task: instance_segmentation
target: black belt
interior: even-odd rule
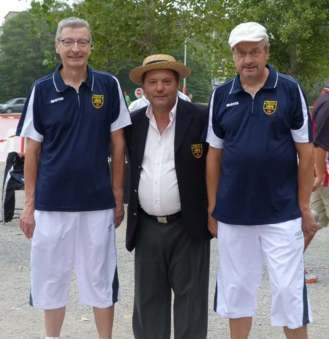
[[[155,216],[147,214],[143,209],[140,209],[140,211],[143,215],[152,219],[159,223],[166,224],[174,222],[178,220],[181,216],[181,212],[178,212],[174,214],[165,216]]]

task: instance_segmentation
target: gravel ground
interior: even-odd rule
[[[43,339],[42,312],[33,309],[28,305],[29,283],[29,259],[30,243],[23,235],[18,226],[18,219],[16,218],[11,222],[0,226],[0,263],[1,267],[0,300],[0,339]],[[329,264],[328,259],[329,255],[329,230],[325,229],[320,231],[306,254],[306,265],[319,275],[319,282],[308,287],[309,295],[312,306],[314,322],[309,326],[309,337],[319,339],[329,339],[329,323],[328,319],[329,301]],[[124,249],[125,221],[117,231],[117,244],[119,261],[120,301],[116,307],[113,338],[118,339],[132,339],[131,323],[133,290],[133,255]],[[76,284],[73,278],[70,303],[67,308],[67,313],[62,332],[62,339],[72,338],[87,339],[97,338],[92,314],[89,308],[78,304]],[[266,273],[258,295],[258,310],[250,337],[252,339],[280,339],[284,337],[280,328],[271,328],[269,319],[270,303],[270,291]],[[208,339],[229,338],[228,333],[227,321],[220,318],[212,311],[216,265],[216,243],[212,240],[209,304],[209,324]],[[17,207],[22,207],[23,192],[17,192]],[[0,162],[0,181],[2,184],[2,177],[4,165]]]

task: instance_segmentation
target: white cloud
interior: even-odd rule
[[[4,18],[7,14],[8,12],[13,11],[22,11],[27,9],[31,6],[30,5],[31,0],[12,0],[8,1],[4,0],[0,0],[0,26],[3,22]]]

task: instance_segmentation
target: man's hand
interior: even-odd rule
[[[124,206],[122,202],[121,204],[117,204],[114,210],[114,216],[115,226],[118,227],[119,227],[124,217]]]
[[[30,239],[32,238],[35,227],[34,211],[25,207],[20,217],[20,227],[23,232],[28,239]]]
[[[316,232],[318,231],[319,227],[310,209],[307,210],[302,212],[302,228],[304,235],[305,247],[305,251],[308,246],[313,238]]]
[[[213,237],[217,237],[218,225],[216,218],[215,220],[209,213],[208,218],[208,229],[211,234]]]
[[[316,176],[314,179],[313,187],[312,191],[314,192],[318,187],[322,185],[324,178],[323,176]]]

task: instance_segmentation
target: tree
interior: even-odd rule
[[[130,81],[128,76],[130,69],[140,64],[144,57],[152,53],[170,53],[180,60],[184,59],[184,43],[187,42],[188,57],[187,64],[192,67],[192,75],[188,80],[188,86],[197,101],[207,102],[211,89],[211,81],[216,79],[221,82],[235,74],[230,48],[227,42],[230,30],[238,23],[248,21],[257,21],[265,25],[270,33],[271,47],[271,55],[270,62],[281,71],[292,74],[299,79],[311,98],[317,94],[319,84],[329,78],[329,66],[326,60],[329,47],[326,43],[329,31],[329,13],[328,0],[236,0],[83,0],[70,7],[64,1],[52,0],[34,0],[30,11],[18,15],[5,23],[0,41],[0,98],[5,99],[13,96],[24,95],[34,79],[52,70],[57,61],[53,46],[57,21],[71,15],[82,17],[89,21],[93,32],[93,52],[91,56],[91,64],[96,68],[109,71],[118,76],[124,88],[133,90],[135,86]]]
[[[191,25],[191,11],[187,14],[187,9],[178,5],[177,1],[161,0],[147,0],[143,1],[131,0],[122,1],[118,0],[101,1],[97,0],[86,0],[74,7],[75,14],[88,20],[92,26],[94,41],[94,50],[91,57],[91,63],[97,68],[108,70],[119,76],[121,82],[124,88],[132,91],[134,87],[128,79],[129,70],[140,64],[147,55],[154,53],[169,53],[182,60],[185,39],[188,35]],[[197,90],[196,100],[207,101],[209,94],[210,86],[204,89],[198,87],[198,79],[191,77],[191,82]],[[203,72],[198,78],[205,79],[210,84],[210,73]],[[191,50],[191,58],[194,55]]]
[[[13,97],[26,96],[28,93],[34,80],[50,72],[56,62],[54,51],[54,35],[56,28],[56,23],[54,17],[65,10],[69,10],[67,6],[55,1],[45,1],[41,3],[33,1],[31,10],[20,13],[8,20],[3,27],[3,32],[0,38],[0,99],[5,100]]]
[[[329,32],[329,9],[327,0],[265,0],[260,2],[256,0],[245,0],[241,1],[227,0],[229,10],[228,13],[232,28],[237,24],[241,22],[252,21],[256,21],[262,24],[267,28],[270,35],[271,49],[271,53],[270,62],[274,64],[281,71],[292,75],[300,80],[306,91],[311,98],[318,94],[313,89],[315,84],[329,78],[329,65],[326,59],[329,51],[329,45],[322,42],[327,41]]]

